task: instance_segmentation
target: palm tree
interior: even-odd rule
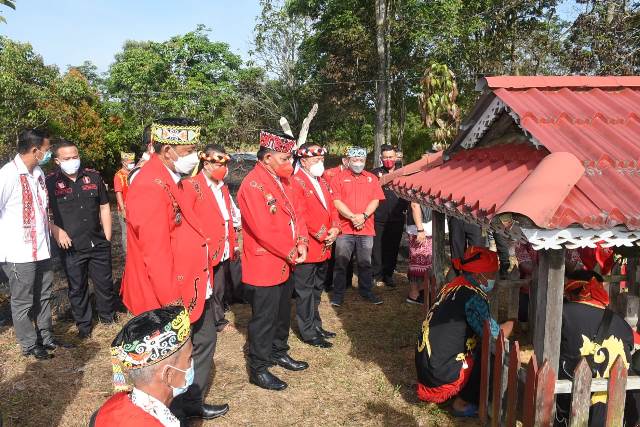
[[[17,0],[0,0],[0,5],[3,5],[7,7],[11,8],[15,10],[15,1]],[[6,19],[1,15],[0,16],[0,22],[2,23],[6,23]]]

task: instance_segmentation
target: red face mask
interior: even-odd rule
[[[288,178],[292,175],[293,171],[293,165],[288,161],[287,161],[282,164],[279,165],[275,170],[276,175],[279,177],[284,178]]]
[[[392,169],[395,165],[395,160],[390,159],[386,159],[382,161],[383,166],[387,169]]]
[[[221,166],[216,169],[210,171],[211,175],[211,178],[217,181],[221,181],[225,178],[227,171],[227,167],[225,166]]]

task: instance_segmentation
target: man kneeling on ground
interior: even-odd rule
[[[190,323],[189,316],[184,307],[170,306],[141,313],[129,321],[113,341],[111,350],[115,390],[120,391],[113,396],[93,415],[90,423],[90,427],[141,427],[180,426],[180,422],[169,410],[170,402],[177,396],[185,392],[192,383],[194,376]],[[134,387],[129,394],[125,373]]]
[[[455,396],[452,407],[454,416],[470,417],[477,415],[480,380],[480,365],[479,361],[484,321],[489,320],[491,335],[497,337],[501,328],[507,337],[512,332],[514,321],[508,321],[499,326],[490,315],[487,293],[492,290],[499,267],[497,254],[485,248],[472,246],[465,251],[463,258],[454,259],[454,267],[463,273],[441,289],[423,324],[419,335],[415,358],[418,380],[417,393],[420,400],[437,403],[442,403]]]

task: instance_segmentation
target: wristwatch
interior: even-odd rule
[[[367,220],[369,217],[369,215],[364,212],[362,213],[364,214],[362,214],[365,220]]]

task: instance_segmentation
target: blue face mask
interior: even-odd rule
[[[487,293],[491,291],[494,287],[495,283],[495,279],[487,279],[487,283],[485,284],[481,284],[480,287],[485,293]]]
[[[51,150],[49,150],[45,152],[42,159],[38,161],[38,164],[41,166],[47,164],[50,160],[52,156],[52,154]]]
[[[173,397],[176,397],[186,392],[189,387],[193,384],[194,377],[194,373],[193,358],[191,361],[191,366],[185,371],[169,365],[168,366],[181,372],[185,373],[185,385],[181,387],[175,387],[171,386],[172,389]]]

